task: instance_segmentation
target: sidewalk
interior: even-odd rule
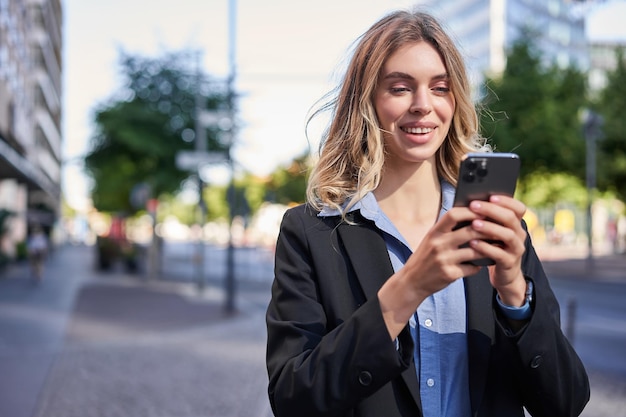
[[[201,295],[194,284],[186,282],[151,281],[119,270],[101,274],[93,268],[93,248],[68,246],[60,249],[46,262],[43,282],[37,285],[30,281],[27,264],[15,264],[3,271],[0,285],[0,392],[0,416],[23,417],[173,417],[193,417],[203,415],[230,417],[266,417],[271,415],[266,392],[264,307],[270,295],[262,290],[249,294],[240,294],[236,313],[225,314],[221,289],[207,287]],[[40,326],[53,311],[56,324],[49,329]],[[26,373],[24,364],[33,363],[33,356],[46,358]],[[21,334],[27,334],[30,340],[18,343]]]

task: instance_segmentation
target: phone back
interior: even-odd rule
[[[520,160],[518,155],[511,153],[471,153],[466,155],[465,159],[461,163],[454,206],[467,206],[471,200],[487,200],[492,195],[496,194],[512,196],[514,195],[515,190],[520,168]]]

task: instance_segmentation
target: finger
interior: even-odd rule
[[[478,272],[485,264],[483,261],[492,257],[485,254],[484,246],[485,248],[491,245],[480,240],[472,240],[465,245],[459,252],[460,257],[459,261],[462,267],[472,266],[473,268],[466,272],[466,276],[472,275]],[[497,262],[501,262],[498,255],[498,260],[494,259]],[[478,242],[481,245],[474,247]],[[484,244],[483,248],[479,247]],[[480,260],[481,262],[475,263]]]
[[[510,229],[491,222],[477,220],[473,222],[472,227],[477,229],[481,234],[481,238],[470,240],[470,246],[484,256],[491,258],[498,264],[509,267],[515,264],[521,257],[525,251],[524,240],[523,236]]]
[[[480,218],[481,216],[467,207],[455,207],[450,209],[447,213],[440,218],[436,225],[437,229],[443,232],[449,232],[450,230],[457,229],[460,224],[466,225],[465,223],[469,224],[473,220]]]
[[[471,201],[469,208],[475,213],[490,221],[497,223],[506,227],[516,229],[521,227],[520,222],[521,218],[514,210],[496,203],[481,201]]]
[[[526,212],[526,206],[521,202],[510,197],[494,195],[490,197],[489,201],[474,200],[470,203],[469,208],[474,212],[501,222],[507,221],[509,219],[521,220]],[[500,220],[500,215],[508,216],[508,213],[512,213],[514,217],[505,217]]]
[[[469,242],[466,242],[466,244],[453,251],[449,252],[448,257],[448,261],[450,266],[445,273],[448,276],[457,278],[464,277],[476,274],[480,270],[480,266],[473,265],[468,262],[484,257],[482,254],[470,246]]]
[[[469,242],[471,248],[476,251],[475,259],[486,258],[490,258],[498,265],[509,267],[515,264],[517,257],[513,255],[498,244],[491,244],[483,240],[473,240]]]
[[[453,231],[442,236],[452,250],[464,247],[469,247],[468,242],[475,239],[493,239],[493,235],[497,236],[498,228],[494,233],[492,225],[485,225],[486,219],[478,218],[470,221],[465,224],[464,222],[460,224],[462,227],[453,229]],[[474,254],[459,254],[463,257],[469,256]],[[465,257],[462,261],[467,261]]]
[[[477,239],[486,240],[493,240],[498,241],[500,246],[516,252],[523,250],[526,234],[519,221],[515,220],[514,223],[515,227],[509,227],[509,226],[487,220],[477,219],[472,222],[472,229],[479,233],[481,235]]]
[[[489,202],[509,209],[513,211],[518,219],[522,218],[526,212],[526,205],[520,201],[508,196],[502,195],[494,195],[490,197]]]

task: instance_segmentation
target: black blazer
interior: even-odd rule
[[[270,402],[276,417],[333,416],[422,416],[419,387],[413,361],[414,344],[407,326],[398,338],[399,348],[390,340],[376,294],[387,278],[394,273],[382,235],[374,226],[357,211],[348,215],[348,222],[342,222],[340,217],[318,217],[316,211],[304,204],[287,211],[283,219],[276,249],[275,277],[266,318],[268,331],[267,358]],[[524,275],[534,282],[535,292],[532,317],[522,330],[514,334],[494,306],[495,294],[484,267],[477,275],[464,278],[467,303],[467,333],[472,416],[524,416],[523,406],[534,416],[558,417],[580,415],[589,398],[589,382],[582,363],[560,329],[559,306],[528,237],[523,262]]]

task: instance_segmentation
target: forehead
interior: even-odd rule
[[[446,71],[446,66],[440,54],[434,46],[427,42],[423,41],[410,43],[401,47],[389,56],[381,69],[381,74],[383,77],[388,73],[400,71],[405,72],[409,71],[414,72],[435,71],[441,73]]]

